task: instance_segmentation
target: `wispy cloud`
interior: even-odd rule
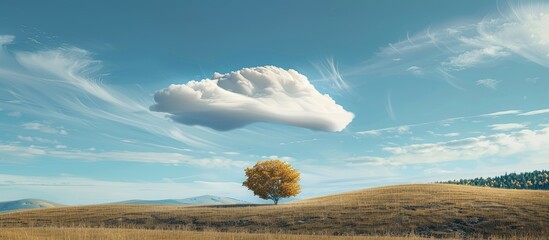
[[[377,55],[346,73],[345,75],[359,74],[386,75],[401,74],[405,71],[416,73],[420,73],[428,78],[443,80],[456,89],[463,90],[464,86],[461,79],[457,75],[465,70],[491,64],[496,64],[502,60],[513,58],[522,58],[539,65],[549,68],[549,59],[547,55],[549,51],[549,38],[545,32],[548,27],[549,11],[549,3],[518,3],[514,5],[510,4],[508,8],[500,11],[498,15],[489,15],[482,19],[444,25],[437,28],[430,28],[413,35],[409,35],[402,41],[391,43],[380,51]]]
[[[505,111],[494,112],[492,113],[481,115],[484,116],[493,116],[510,115],[515,115],[521,113],[521,111],[519,110],[507,110]]]
[[[501,82],[499,80],[493,79],[487,78],[489,79],[481,79],[476,81],[477,85],[483,86],[491,89],[496,90],[496,86]]]
[[[319,141],[321,139],[315,138],[311,139],[307,139],[291,141],[287,142],[282,142],[278,144],[280,145],[284,145],[297,144],[311,142],[315,141]]]
[[[393,108],[391,100],[391,94],[390,90],[387,94],[386,110],[389,116],[393,121],[396,120],[395,114]]]
[[[323,78],[320,80],[329,82],[331,86],[330,87],[335,90],[335,92],[341,95],[345,93],[352,93],[352,89],[350,85],[345,81],[340,73],[339,69],[333,58],[328,58],[318,63],[314,63],[313,65],[321,76]]]
[[[264,155],[262,156],[261,157],[261,158],[267,160],[272,159],[276,159],[287,162],[291,162],[294,160],[292,157],[286,156],[270,155],[271,156]]]
[[[442,66],[449,68],[453,70],[461,70],[477,66],[483,63],[500,58],[506,57],[510,55],[510,53],[506,51],[501,47],[495,46],[488,46],[488,47],[466,51],[456,56],[450,57],[447,62],[442,62]]]
[[[537,151],[545,151],[549,150],[549,128],[545,128],[538,130],[532,130],[526,129],[508,133],[500,133],[491,135],[466,138],[449,141],[388,147],[382,149],[391,155],[386,157],[369,156],[365,156],[355,159],[347,160],[351,162],[361,161],[376,165],[377,164],[400,165],[421,164],[445,162],[463,160],[475,160],[490,157],[504,157],[516,154]]]
[[[223,154],[228,155],[240,155],[240,153],[239,152],[229,151],[227,152],[223,152]]]
[[[505,131],[518,129],[522,129],[527,127],[527,124],[515,123],[507,123],[505,124],[494,124],[489,126],[492,130],[499,131]]]
[[[422,75],[423,73],[422,67],[421,69],[420,67],[413,65],[415,66],[412,66],[406,69],[406,71],[410,72],[416,75]]]
[[[91,53],[83,49],[72,47],[62,47],[57,49],[33,52],[15,52],[15,56],[18,63],[24,67],[33,71],[43,77],[54,79],[77,89],[82,90],[87,93],[109,103],[122,107],[132,107],[129,102],[125,102],[115,96],[116,93],[112,92],[92,79],[87,78],[86,75],[98,70],[100,62],[91,58]]]
[[[68,134],[66,130],[61,127],[53,127],[44,123],[32,122],[28,122],[30,123],[26,123],[22,124],[22,127],[27,130],[34,130],[39,131],[45,133],[53,134],[66,135]]]
[[[409,134],[411,133],[411,126],[413,125],[405,125],[401,126],[393,127],[388,128],[378,129],[363,131],[356,132],[357,134],[367,136],[378,136],[384,133]]]
[[[432,131],[427,131],[430,135],[438,137],[455,137],[460,136],[460,133],[455,132],[447,133],[441,133],[443,134],[436,133]]]
[[[519,114],[521,116],[526,116],[537,115],[542,114],[549,113],[549,109],[538,109],[540,110],[536,110],[523,113]]]
[[[0,46],[1,48],[4,44],[5,45],[9,44],[13,42],[15,38],[15,36],[11,35],[0,35]]]
[[[114,126],[124,125],[129,129],[140,129],[151,134],[194,147],[220,147],[207,139],[210,134],[198,128],[187,128],[173,124],[166,120],[162,114],[150,112],[147,107],[152,103],[149,96],[137,89],[125,88],[123,94],[114,87],[103,84],[100,78],[101,61],[92,58],[92,53],[86,50],[66,45],[62,47],[36,51],[24,51],[12,50],[6,44],[16,41],[14,36],[0,35],[1,42],[3,46],[0,50],[0,94],[7,100],[0,102],[0,106],[4,109],[16,109],[20,112],[39,119],[55,120],[57,122],[79,123],[79,127],[88,127],[94,129],[99,124]],[[50,128],[40,121],[23,125],[28,129],[49,133],[66,134],[67,130]],[[124,135],[124,131],[115,133]]]
[[[57,145],[53,148],[34,146],[4,145],[0,144],[0,149],[5,155],[29,158],[48,157],[67,159],[72,159],[82,161],[119,161],[149,163],[169,164],[182,165],[190,165],[204,167],[208,168],[213,167],[233,167],[242,168],[250,165],[251,163],[244,161],[234,160],[221,156],[198,157],[172,152],[143,152],[121,151],[99,152],[101,151],[65,150],[60,150],[67,148],[65,145]]]
[[[31,142],[42,143],[51,144],[55,144],[60,143],[56,140],[48,139],[39,137],[25,136],[18,135],[17,138],[18,139],[24,141]]]
[[[509,110],[494,112],[486,114],[450,118],[441,120],[421,123],[413,124],[384,128],[376,129],[361,131],[356,132],[356,134],[364,136],[379,136],[385,133],[391,133],[398,132],[398,129],[406,129],[409,133],[411,128],[416,127],[423,126],[431,124],[439,124],[445,126],[449,126],[449,124],[457,120],[472,120],[485,117],[496,117],[498,116],[509,115],[528,116],[540,114],[549,113],[549,109],[542,109],[523,113],[521,110]],[[506,127],[514,127],[522,126],[526,127],[528,124],[523,124],[517,123],[517,125],[513,124]],[[498,126],[503,130],[506,126],[506,124],[495,124],[491,126],[498,127]],[[427,131],[432,135],[437,134],[431,131]],[[449,133],[451,137],[454,133]]]
[[[22,115],[22,113],[18,111],[13,111],[15,112],[9,112],[7,115],[11,117],[21,117]]]

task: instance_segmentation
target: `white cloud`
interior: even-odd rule
[[[14,145],[8,145],[0,144],[0,152],[7,155],[8,154],[12,155],[12,156],[28,158],[46,154],[46,150],[45,152],[44,150],[31,145],[32,146],[26,147]]]
[[[181,164],[198,166],[203,167],[230,167],[243,168],[249,166],[251,163],[244,161],[234,160],[223,157],[197,157],[171,152],[143,152],[121,151],[109,151],[101,152],[92,150],[88,151],[76,150],[61,150],[68,147],[64,145],[57,145],[52,149],[43,147],[29,146],[29,147],[14,145],[4,145],[0,144],[0,151],[6,155],[29,158],[43,157],[43,156],[66,159],[70,159],[92,161],[118,161],[135,162],[148,163],[171,164]]]
[[[510,10],[506,13],[504,18],[497,18],[487,19],[481,22],[478,26],[478,31],[480,35],[480,39],[491,44],[496,45],[523,57],[546,67],[549,67],[549,34],[547,30],[549,27],[549,4],[541,3],[539,4],[517,4],[517,6],[512,6]]]
[[[519,129],[526,128],[527,126],[526,124],[514,123],[508,123],[506,124],[494,124],[489,126],[492,130],[499,131],[505,131]]]
[[[406,69],[412,66],[422,66],[421,70],[424,75],[443,80],[453,87],[463,90],[459,83],[460,79],[452,74],[452,72],[478,67],[484,64],[493,64],[501,60],[519,57],[549,68],[549,35],[547,29],[549,29],[549,3],[519,3],[514,6],[510,5],[508,9],[500,9],[495,16],[487,16],[477,21],[472,20],[464,24],[454,24],[426,30],[395,43],[391,43],[380,51],[375,57],[345,74],[371,74],[383,76],[390,74],[399,74],[402,69]],[[402,61],[395,62],[396,57]]]
[[[489,47],[467,51],[456,56],[448,58],[448,62],[443,62],[442,65],[451,69],[456,70],[462,70],[468,68],[474,67],[482,63],[495,59],[508,56],[511,54],[505,51],[504,51],[502,47],[494,46],[489,46]]]
[[[311,139],[307,139],[292,141],[286,142],[282,142],[278,144],[281,145],[285,145],[294,144],[298,144],[310,142],[314,141],[318,141],[321,139],[315,138]]]
[[[25,136],[18,135],[17,138],[20,140],[30,142],[44,143],[51,144],[56,144],[59,142],[56,140],[47,139],[39,137]]]
[[[62,47],[38,51],[26,51],[12,50],[6,46],[0,48],[0,96],[8,97],[8,101],[0,101],[0,106],[4,109],[13,109],[14,105],[24,113],[39,119],[52,119],[57,122],[78,123],[82,127],[88,127],[100,124],[102,128],[94,128],[94,131],[122,125],[132,128],[142,129],[144,134],[152,134],[165,139],[169,142],[183,143],[189,146],[200,147],[208,147],[219,146],[205,139],[212,136],[201,129],[167,124],[163,114],[149,111],[150,99],[143,94],[143,90],[133,86],[116,87],[104,85],[101,78],[105,75],[100,73],[101,61],[92,58],[93,54],[83,49],[65,45]],[[172,128],[185,132],[184,136],[172,134]],[[128,131],[117,131],[116,135],[120,135],[120,138],[127,138],[123,135]],[[14,39],[0,35],[1,39]],[[68,130],[58,130],[62,134]],[[123,88],[123,92],[116,91]]]
[[[434,136],[441,137],[455,137],[460,135],[460,134],[456,132],[448,133],[439,134],[432,131],[426,131],[430,134]]]
[[[390,118],[394,121],[396,118],[393,108],[391,98],[391,94],[390,90],[387,94],[387,97],[386,110]]]
[[[229,130],[243,127],[249,124],[257,122],[267,122],[284,124],[318,130],[335,132],[341,131],[351,122],[354,117],[352,113],[345,110],[333,100],[330,96],[319,93],[306,77],[294,70],[286,70],[272,66],[248,68],[225,74],[214,73],[213,78],[199,81],[191,81],[185,84],[174,84],[155,93],[154,98],[156,103],[149,108],[154,111],[170,113],[170,119],[188,125],[202,125],[218,130]]]
[[[542,114],[549,113],[549,109],[539,109],[541,110],[536,110],[532,111],[519,114],[521,116],[528,116]]]
[[[66,130],[65,130],[61,127],[53,127],[43,123],[33,122],[28,122],[30,123],[26,123],[22,124],[22,127],[27,130],[34,130],[39,131],[45,133],[53,134],[66,135],[68,134]]]
[[[14,111],[16,112],[9,112],[7,115],[11,117],[21,117],[22,115],[22,113],[18,111]]]
[[[0,47],[3,47],[1,46],[6,45],[12,43],[14,41],[15,37],[11,35],[0,35]]]
[[[387,157],[363,156],[365,160],[379,164],[403,165],[412,164],[419,164],[443,162],[462,160],[475,160],[487,157],[504,157],[516,154],[529,152],[544,151],[549,150],[549,127],[538,130],[532,130],[526,129],[509,133],[501,133],[485,136],[474,137],[442,142],[418,144],[382,148],[383,150],[392,155]]]
[[[282,161],[289,162],[293,161],[293,158],[288,156],[282,156],[274,155],[266,156],[268,155],[264,155],[260,157],[264,160],[266,160],[277,159]]]
[[[317,70],[320,74],[322,78],[321,81],[328,81],[331,85],[331,89],[335,89],[338,94],[342,92],[347,93],[351,93],[351,86],[344,80],[339,71],[338,67],[333,58],[328,58],[323,62],[316,64],[312,64]]]
[[[501,82],[499,80],[491,79],[481,79],[476,81],[476,84],[479,85],[495,90],[496,90],[496,86]]]
[[[457,39],[465,45],[472,49],[450,58],[445,64],[449,65],[457,70],[473,67],[481,63],[500,58],[510,56],[512,53],[549,68],[549,35],[546,30],[549,28],[549,4],[518,4],[503,12],[503,16],[495,17],[487,17],[478,23],[471,26],[466,30],[456,31]],[[466,35],[462,34],[467,31]]]
[[[223,154],[230,155],[240,155],[240,153],[238,152],[230,151],[226,151],[228,152],[223,152]]]
[[[454,171],[448,170],[437,168],[431,168],[423,170],[424,173],[431,175],[445,175],[451,173],[455,172]]]
[[[360,135],[371,136],[378,136],[384,133],[388,133],[405,134],[411,134],[411,126],[405,125],[401,126],[393,127],[388,128],[378,129],[363,131],[355,132]]]
[[[38,73],[48,76],[63,80],[67,84],[71,85],[109,103],[121,106],[128,107],[128,104],[115,97],[112,92],[102,86],[95,81],[91,81],[84,76],[98,69],[100,61],[94,60],[90,57],[91,53],[83,49],[72,47],[65,47],[52,50],[33,52],[17,52],[15,55],[19,64]]]
[[[508,56],[510,52],[549,68],[549,35],[546,30],[549,28],[549,4],[541,3],[537,4],[533,3],[531,4],[517,4],[506,11],[499,17],[488,17],[484,19],[475,26],[476,34],[469,37],[461,36],[459,39],[464,43],[477,48],[469,52],[473,52],[471,59],[481,59],[486,57],[492,59]],[[468,61],[463,61],[464,65],[467,65]]]
[[[410,131],[410,126],[400,126],[396,128],[396,132],[400,134],[408,134],[412,133]]]
[[[481,115],[484,116],[494,116],[509,115],[513,115],[518,114],[522,111],[518,110],[507,110],[505,111],[494,112],[492,113]]]
[[[364,165],[377,166],[390,164],[387,160],[387,159],[381,157],[363,156],[358,156],[354,157],[351,157],[344,160],[350,165]]]
[[[180,164],[193,165],[203,167],[233,167],[242,168],[248,166],[250,163],[243,161],[237,161],[221,157],[207,157],[201,158],[185,155],[178,153],[156,152],[132,152],[128,151],[120,152],[95,152],[73,151],[57,151],[48,151],[48,155],[67,159],[88,160],[111,161],[120,161],[137,162],[150,163],[173,164]]]
[[[422,68],[421,68],[417,66],[412,66],[408,68],[407,67],[406,71],[410,72],[416,75],[420,75],[424,73],[423,72]]]
[[[377,130],[374,130],[360,131],[356,133],[360,135],[371,136],[378,136],[382,134],[383,133],[383,129],[375,129]]]

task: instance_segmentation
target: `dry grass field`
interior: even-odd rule
[[[525,237],[529,239],[546,239],[549,234],[549,191],[513,190],[439,184],[419,184],[382,187],[304,200],[276,206],[272,205],[174,206],[128,205],[102,205],[55,208],[15,212],[0,215],[0,224],[3,234],[10,231],[25,231],[11,228],[29,227],[37,229],[41,227],[78,227],[115,228],[175,229],[186,231],[205,231],[228,232],[214,234],[238,234],[230,232],[303,234],[340,235],[403,236],[409,235],[431,237],[493,237],[502,238]],[[197,233],[166,231],[168,232],[151,232],[151,234],[205,234]],[[64,228],[49,228],[49,231],[71,232],[72,230]],[[123,234],[135,234],[115,229]],[[233,239],[249,239],[244,237],[236,237]],[[290,237],[274,239],[294,239]],[[307,239],[300,235],[298,239]],[[279,235],[262,235],[274,237]]]
[[[72,240],[76,239],[83,240],[107,240],[140,239],[163,240],[179,239],[192,240],[238,240],[335,240],[425,240],[425,238],[415,237],[389,237],[345,236],[295,235],[287,234],[263,234],[211,232],[205,231],[200,232],[194,231],[163,230],[131,229],[87,228],[7,228],[0,230],[0,239],[7,240]]]

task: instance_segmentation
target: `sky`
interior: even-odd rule
[[[0,10],[0,201],[28,198],[39,198],[70,205],[106,203],[131,199],[175,199],[209,194],[236,198],[253,202],[263,202],[243,186],[244,169],[261,160],[277,158],[288,162],[302,173],[302,193],[296,198],[306,198],[392,184],[422,183],[544,169],[549,167],[549,78],[549,4],[541,1],[410,1],[400,0],[376,1],[145,1],[128,4],[121,1],[19,1],[1,0]]]

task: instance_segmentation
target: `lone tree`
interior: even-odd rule
[[[288,163],[275,159],[271,160],[259,161],[253,167],[245,169],[245,173],[248,179],[242,184],[254,192],[254,194],[265,200],[272,199],[274,202],[275,206],[281,198],[285,198],[295,196],[301,192],[301,188],[298,183],[300,179],[300,173]]]

